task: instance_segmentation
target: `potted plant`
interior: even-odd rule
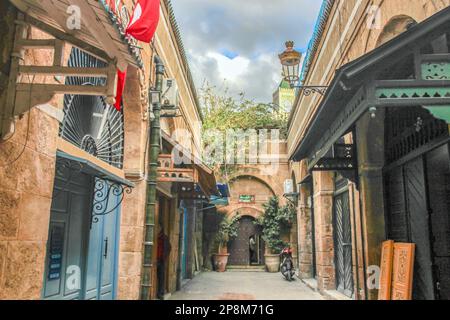
[[[213,255],[214,261],[215,270],[219,272],[225,272],[228,261],[229,254],[227,246],[228,242],[237,236],[238,230],[238,225],[240,216],[241,215],[237,214],[230,218],[225,217],[220,224],[218,232],[216,236],[216,241],[218,245],[218,253]]]
[[[268,272],[278,272],[280,263],[280,253],[288,244],[282,240],[282,235],[291,227],[292,221],[295,215],[295,209],[291,203],[285,206],[280,206],[278,197],[274,196],[266,203],[263,206],[265,210],[264,214],[255,222],[262,227],[263,238],[266,244],[265,263]]]

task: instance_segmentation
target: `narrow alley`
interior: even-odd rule
[[[298,279],[291,282],[284,280],[280,273],[253,272],[239,271],[231,271],[226,273],[210,272],[203,272],[187,283],[182,289],[171,296],[169,300],[323,300],[322,296],[305,285]]]
[[[96,300],[153,301],[167,312],[181,300],[212,300],[211,304],[231,304],[229,300],[266,300],[276,308],[280,300],[335,300],[352,301],[381,300],[450,300],[450,0],[225,0],[0,0],[0,303],[4,300]],[[192,301],[193,313],[172,313],[186,319],[202,308]],[[145,316],[154,319],[157,310],[146,305]],[[277,311],[295,312],[298,306]]]

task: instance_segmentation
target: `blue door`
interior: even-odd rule
[[[118,260],[118,249],[120,218],[120,199],[113,185],[109,182],[78,172],[74,173],[70,168],[58,167],[55,182],[49,229],[49,234],[47,247],[46,268],[43,292],[43,299],[73,299],[110,300],[115,298]]]
[[[82,291],[84,275],[83,271],[85,262],[85,250],[87,243],[86,234],[90,217],[89,213],[91,209],[91,179],[88,175],[80,174],[74,175],[70,168],[64,167],[57,167],[51,211],[45,268],[45,275],[43,291],[43,299],[49,299],[68,300],[83,299]]]
[[[93,203],[93,216],[90,228],[89,242],[86,269],[86,283],[85,298],[91,300],[111,300],[115,298],[116,292],[116,285],[118,258],[118,249],[120,217],[120,204],[118,196],[115,196],[114,188],[117,187],[109,182],[96,178]]]

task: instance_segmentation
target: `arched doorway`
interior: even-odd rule
[[[264,265],[264,242],[262,238],[262,229],[255,222],[255,218],[248,216],[243,216],[239,221],[238,233],[237,237],[230,242],[228,247],[230,255],[229,260],[230,265],[239,266]]]

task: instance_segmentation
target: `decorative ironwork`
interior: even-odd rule
[[[411,152],[427,144],[440,138],[449,136],[448,126],[446,122],[435,118],[427,110],[420,107],[402,108],[388,108],[386,115],[386,162],[391,163],[402,158]]]
[[[397,88],[377,88],[375,94],[377,99],[383,100],[388,99],[411,99],[424,98],[428,99],[443,98],[450,98],[450,87],[422,87],[412,88],[408,87],[404,88],[399,87]]]
[[[351,170],[355,170],[356,168],[354,153],[354,144],[335,144],[332,148],[327,156],[322,158],[313,166],[312,171],[336,171]]]
[[[64,95],[64,117],[60,127],[60,136],[74,145],[113,166],[119,168],[123,168],[124,130],[124,122],[122,112],[117,111],[115,107],[107,104],[102,96]],[[77,48],[73,48],[69,60],[69,67],[106,67],[105,63],[86,53]],[[67,77],[66,83],[72,85],[89,85],[96,86],[103,85],[107,82],[105,78],[91,77]]]
[[[450,80],[450,62],[442,61],[440,62],[426,62],[421,64],[422,74],[422,78],[425,80]]]
[[[115,211],[121,204],[124,198],[125,194],[130,194],[132,190],[131,187],[127,186],[114,182],[98,178],[96,178],[95,183],[94,196],[94,200],[92,214],[92,223],[97,223],[99,220],[99,216],[104,216]],[[119,200],[117,202],[111,201],[111,195]]]
[[[299,88],[299,93],[303,93],[305,96],[309,96],[314,93],[319,93],[317,94],[325,95],[327,91],[328,87],[329,86],[293,86],[293,88]]]

